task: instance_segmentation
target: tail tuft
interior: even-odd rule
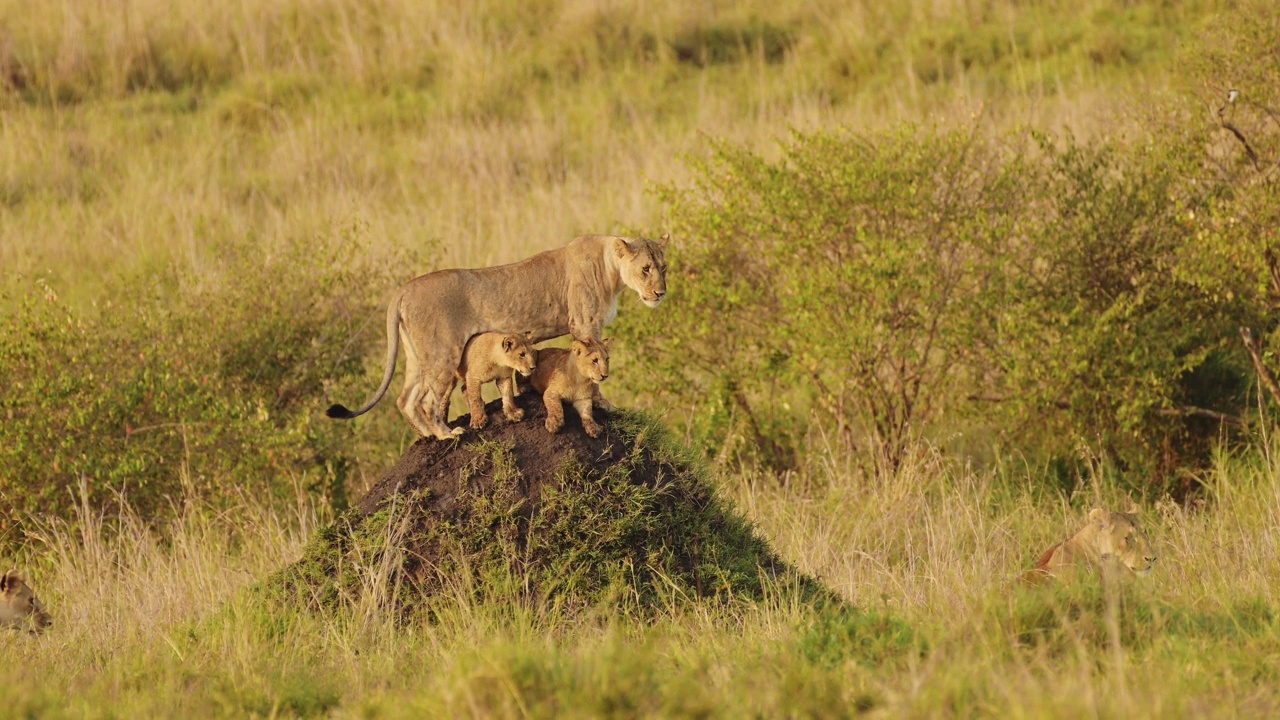
[[[348,419],[354,418],[355,414],[351,410],[340,404],[333,404],[326,411],[326,415],[331,418]]]

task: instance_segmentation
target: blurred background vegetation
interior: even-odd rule
[[[438,268],[511,262],[590,232],[673,233],[671,301],[653,313],[626,299],[617,326],[619,400],[664,412],[697,448],[727,467],[763,468],[782,481],[839,452],[850,484],[896,472],[923,441],[983,464],[1013,454],[1032,459],[1046,487],[1070,490],[1096,455],[1123,486],[1151,497],[1193,493],[1212,450],[1245,440],[1270,403],[1257,371],[1270,365],[1279,288],[1275,167],[1280,125],[1280,15],[1264,0],[972,2],[438,2],[307,0],[261,3],[160,2],[64,3],[33,12],[28,2],[0,2],[0,536],[14,540],[29,513],[69,514],[81,487],[95,507],[130,500],[145,516],[168,517],[175,497],[291,496],[300,488],[337,509],[365,490],[415,437],[389,402],[359,423],[332,423],[320,411],[332,401],[358,402],[377,384],[383,343],[380,305],[403,280]]]

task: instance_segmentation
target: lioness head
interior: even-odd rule
[[[37,633],[52,624],[52,619],[32,590],[18,574],[11,572],[0,575],[0,627],[8,627],[28,630],[30,632]]]
[[[505,364],[526,377],[532,374],[536,366],[537,351],[532,344],[532,336],[529,332],[523,336],[514,334],[507,335],[501,340],[500,348]]]
[[[601,383],[606,380],[609,374],[609,347],[612,343],[613,338],[609,338],[602,341],[592,340],[584,341],[574,341],[572,345],[572,359],[579,373],[597,384]]]
[[[665,258],[665,252],[670,240],[670,234],[666,233],[657,242],[641,238],[628,239],[619,237],[614,239],[614,251],[620,263],[621,276],[626,286],[634,290],[648,307],[657,307],[666,295],[667,289],[666,284],[667,264]]]
[[[1098,508],[1092,509],[1089,514],[1089,522],[1094,526],[1096,549],[1102,558],[1112,558],[1121,562],[1128,568],[1139,575],[1146,575],[1150,573],[1157,558],[1156,552],[1147,535],[1142,529],[1136,513],[1138,507],[1132,506],[1129,512],[1113,512]]]

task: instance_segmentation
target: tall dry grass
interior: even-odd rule
[[[1212,3],[1133,18],[1112,15],[1083,0],[1044,12],[1070,26],[1059,39],[1044,16],[1020,12],[1018,3],[679,3],[545,2],[417,3],[400,0],[206,3],[133,0],[121,3],[63,3],[32,13],[26,3],[0,2],[0,261],[10,286],[14,275],[47,277],[67,298],[82,304],[100,297],[104,276],[141,271],[175,259],[199,275],[218,276],[219,244],[230,238],[255,238],[267,250],[280,236],[309,237],[357,216],[390,249],[439,243],[441,265],[478,265],[515,260],[589,232],[662,230],[663,218],[647,186],[686,178],[681,157],[702,151],[708,135],[766,149],[791,129],[846,124],[859,127],[969,116],[981,107],[996,124],[1023,122],[1086,133],[1115,129],[1102,114],[1139,84],[1147,92],[1162,84],[1172,40],[1132,61],[1095,52],[1100,43],[1142,49],[1150,32],[1193,25],[1212,11]]]
[[[1085,478],[1071,503],[1033,492],[1026,467],[978,472],[923,448],[899,475],[879,483],[853,486],[839,470],[841,458],[783,488],[776,479],[742,474],[723,478],[724,490],[786,558],[818,576],[862,610],[898,618],[915,633],[908,649],[882,648],[884,629],[856,641],[851,655],[826,656],[819,631],[837,632],[783,598],[734,613],[678,606],[648,627],[603,614],[584,622],[515,606],[477,602],[470,588],[459,588],[432,621],[399,626],[377,608],[388,575],[372,558],[361,570],[369,601],[332,616],[266,610],[246,600],[245,588],[298,555],[302,542],[323,516],[303,500],[283,517],[249,500],[219,515],[192,504],[163,536],[131,515],[105,524],[86,507],[76,526],[51,524],[33,539],[33,581],[56,615],[57,625],[43,637],[0,636],[9,664],[0,673],[0,698],[11,708],[55,715],[296,714],[515,717],[612,714],[715,715],[812,713],[827,716],[860,705],[885,716],[1121,714],[1140,717],[1257,715],[1280,703],[1266,666],[1280,636],[1274,612],[1280,580],[1279,470],[1273,441],[1267,451],[1221,460],[1211,473],[1216,493],[1204,507],[1182,508],[1165,502],[1143,509],[1143,519],[1161,554],[1153,575],[1132,581],[1121,605],[1095,607],[1063,588],[1044,588],[1029,596],[1006,582],[1079,523],[1090,505],[1116,506],[1123,495],[1103,481]],[[1026,636],[1018,598],[1048,625]],[[1095,626],[1110,640],[1092,640]]]

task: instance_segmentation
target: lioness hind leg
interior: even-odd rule
[[[497,382],[503,401],[503,413],[510,421],[517,422],[524,418],[524,410],[515,405],[515,383],[509,374],[498,379]]]
[[[423,399],[424,390],[419,366],[409,346],[406,345],[405,384],[397,400],[397,405],[402,414],[413,428],[422,436],[435,436],[433,430],[422,415],[420,403]]]
[[[454,368],[461,356],[461,349],[459,349],[453,363],[442,366],[434,375],[434,381],[429,386],[427,392],[432,401],[426,406],[433,411],[438,411],[441,400],[451,393],[455,381]],[[453,438],[466,432],[462,427],[450,429],[444,421],[443,413],[433,412],[425,420],[435,428],[435,438],[443,440]]]
[[[573,404],[581,418],[584,429],[588,436],[594,438],[599,437],[602,429],[600,425],[594,420],[592,412],[593,404],[591,398],[574,402]]]

